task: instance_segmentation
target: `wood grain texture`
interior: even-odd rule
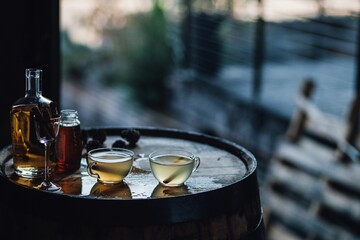
[[[256,161],[252,154],[235,143],[199,134],[167,129],[140,129],[141,137],[134,151],[139,159],[135,160],[133,170],[123,184],[108,186],[100,184],[86,173],[86,162],[83,158],[81,168],[77,171],[67,175],[53,174],[54,181],[62,186],[63,192],[59,194],[40,191],[32,188],[36,181],[20,178],[14,175],[8,149],[3,149],[0,155],[0,210],[7,220],[6,226],[15,230],[19,238],[29,234],[42,239],[47,239],[43,236],[59,236],[59,239],[263,239],[262,213],[256,177]],[[177,188],[167,188],[159,185],[146,166],[146,156],[155,149],[173,147],[184,148],[201,158],[201,166],[188,180],[184,186]],[[109,146],[118,138],[120,129],[107,129],[107,139],[105,143]],[[30,224],[17,225],[19,218]],[[45,230],[36,227],[46,225]],[[43,208],[53,210],[43,212]],[[139,160],[142,164],[136,165]]]

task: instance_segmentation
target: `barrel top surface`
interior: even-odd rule
[[[189,195],[216,190],[239,182],[254,171],[256,167],[256,162],[253,156],[239,145],[220,139],[208,136],[190,132],[184,132],[172,130],[146,129],[139,129],[141,136],[135,148],[130,149],[135,152],[135,159],[131,173],[126,177],[123,183],[112,185],[105,185],[97,182],[95,178],[89,176],[86,169],[87,165],[83,156],[80,169],[75,172],[68,174],[62,174],[55,172],[52,175],[53,181],[62,187],[62,193],[55,193],[79,198],[100,199],[146,199],[175,197],[185,195]],[[168,147],[182,148],[193,153],[201,159],[200,167],[192,175],[182,187],[171,188],[161,186],[154,177],[151,172],[147,155],[153,151],[166,148]],[[18,186],[33,189],[42,179],[30,179],[18,177],[14,172],[11,155],[10,146],[1,150],[0,159],[0,176],[5,181],[11,182]],[[119,137],[119,133],[120,129],[108,129],[105,143],[109,148]]]

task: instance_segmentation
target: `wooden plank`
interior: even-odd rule
[[[360,95],[356,95],[349,109],[349,117],[345,120],[324,112],[310,100],[315,85],[313,79],[305,79],[300,91],[300,95],[297,100],[297,110],[290,123],[285,139],[280,143],[270,164],[265,186],[263,190],[263,196],[264,208],[270,212],[267,228],[269,235],[269,239],[289,239],[298,237],[302,239],[360,239],[360,179],[360,151],[356,148],[359,126]]]
[[[353,240],[360,236],[355,236],[346,231],[340,227],[329,223],[318,218],[314,216],[314,214],[306,209],[299,207],[295,202],[289,201],[278,196],[270,192],[266,192],[266,198],[267,206],[272,210],[272,214],[279,220],[282,219],[282,223],[285,222],[287,227],[295,229],[310,236],[312,235],[316,236],[320,236],[324,239],[340,239],[345,240],[349,239]]]
[[[310,196],[312,199],[321,197],[321,192],[323,188],[323,184],[316,178],[307,174],[292,168],[286,166],[280,162],[274,162],[269,170],[269,182],[279,182],[287,186],[304,195]]]
[[[340,212],[356,221],[360,223],[360,200],[340,193],[335,191],[328,187],[325,187],[327,188],[323,191],[322,198],[323,199],[321,199],[324,204],[330,208],[335,209]]]
[[[313,202],[318,202],[330,208],[334,209],[338,212],[340,212],[352,221],[356,221],[360,222],[360,203],[359,199],[340,193],[329,186],[326,179],[321,179],[308,175],[307,174],[285,166],[279,162],[274,162],[274,163],[270,170],[268,182],[269,182],[269,187],[275,183],[280,184],[289,191],[293,191],[303,198]]]
[[[360,95],[358,94],[354,96],[349,108],[347,118],[343,119],[333,114],[326,113],[319,108],[311,99],[312,94],[315,87],[315,81],[310,78],[304,80],[296,101],[297,105],[297,110],[292,118],[286,134],[287,139],[292,142],[296,142],[300,139],[302,134],[306,132],[325,143],[325,142],[330,143],[338,149],[337,154],[337,159],[343,162],[347,162],[350,160],[354,162],[360,162],[360,152],[357,148],[357,144],[359,125],[358,127],[360,107]]]
[[[303,238],[298,236],[294,233],[287,229],[282,225],[280,224],[274,223],[269,230],[268,235],[268,240],[277,240],[281,239],[292,240],[303,240]]]
[[[303,98],[299,98],[297,102],[300,108],[301,108],[306,112],[307,118],[304,128],[315,133],[315,134],[324,136],[326,138],[332,139],[337,142],[341,142],[345,140],[345,134],[348,126],[346,122],[338,117],[334,115],[326,113],[320,110],[314,103],[307,99]]]
[[[265,192],[264,207],[271,209],[271,214],[276,216],[276,220],[278,224],[282,224],[287,228],[296,228],[301,232],[307,232],[311,234],[318,234],[311,226],[307,226],[308,223],[320,229],[333,228],[335,225],[342,236],[335,236],[333,232],[324,232],[325,239],[352,239],[360,239],[358,228],[360,220],[360,189],[358,185],[360,168],[355,164],[344,164],[336,161],[332,154],[332,150],[326,147],[319,147],[309,139],[302,138],[296,144],[284,142],[279,146],[279,150],[274,158],[269,169]],[[333,186],[333,182],[338,185],[342,185],[352,190],[344,191]],[[283,191],[278,191],[279,187]],[[319,233],[324,231],[318,230]]]
[[[334,181],[338,182],[351,188],[360,193],[360,185],[358,184],[360,181],[360,165],[356,164],[350,164],[346,165],[338,162],[331,161],[331,159],[327,159],[320,156],[316,156],[317,152],[313,150],[309,151],[306,147],[302,147],[301,142],[297,145],[285,142],[282,142],[279,147],[276,157],[282,160],[282,161],[286,161],[303,170],[315,176],[322,176],[330,179]]]

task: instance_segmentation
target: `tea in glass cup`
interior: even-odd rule
[[[149,155],[150,166],[154,177],[158,180],[161,185],[169,187],[175,187],[182,186],[195,170],[197,170],[200,164],[200,158],[195,156],[190,152],[184,150],[174,149],[169,149],[167,150],[160,150],[153,152]]]
[[[130,150],[121,148],[97,148],[99,149],[94,149],[88,152],[87,161],[88,166],[87,167],[88,174],[93,177],[97,178],[98,182],[106,184],[114,184],[122,182],[124,178],[128,175],[132,168],[134,157],[134,152]]]

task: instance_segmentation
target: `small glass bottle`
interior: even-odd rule
[[[61,110],[61,116],[60,127],[56,145],[57,147],[57,162],[58,172],[62,173],[65,172],[71,172],[76,170],[80,168],[80,164],[82,155],[82,148],[81,133],[80,122],[78,118],[78,111],[70,109]]]
[[[35,110],[42,112],[40,113],[46,112],[52,115],[58,115],[56,104],[51,100],[42,95],[42,70],[40,69],[29,68],[25,70],[26,83],[25,86],[25,96],[17,100],[12,106],[10,113],[11,136],[12,140],[12,149],[15,173],[23,177],[33,178],[42,177],[44,174],[44,148],[37,138],[34,124],[33,115]],[[50,157],[51,163],[50,168],[54,167],[54,154]]]

